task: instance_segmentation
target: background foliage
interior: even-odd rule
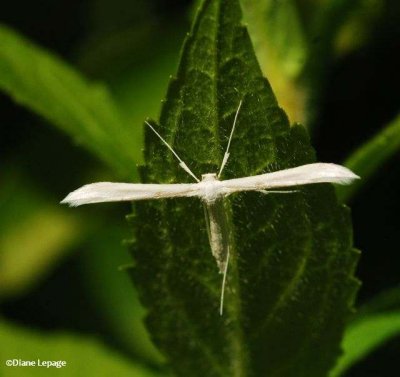
[[[68,192],[87,181],[137,178],[133,163],[131,172],[124,169],[127,161],[141,162],[142,122],[148,116],[156,118],[165,93],[169,75],[175,73],[181,44],[194,12],[191,2],[103,0],[30,2],[19,0],[2,8],[0,34],[0,85],[5,94],[1,95],[0,160],[0,285],[1,313],[6,327],[1,329],[1,339],[6,339],[10,331],[16,331],[10,338],[29,337],[39,342],[30,331],[17,336],[22,329],[7,328],[11,322],[43,332],[40,342],[48,337],[49,348],[54,344],[50,330],[70,331],[84,338],[94,337],[130,358],[131,374],[140,376],[160,370],[163,358],[151,343],[141,321],[143,314],[133,287],[118,266],[131,262],[120,240],[130,235],[123,218],[130,205],[102,206],[82,209],[78,214],[58,206],[58,201]],[[347,376],[393,376],[400,341],[392,336],[398,331],[399,289],[394,288],[399,282],[397,239],[400,177],[398,148],[399,144],[398,97],[400,57],[397,52],[400,41],[400,15],[398,2],[394,0],[322,1],[292,1],[276,2],[262,1],[255,12],[251,0],[241,1],[264,74],[268,77],[279,100],[292,121],[301,121],[308,126],[319,161],[346,162],[364,177],[363,187],[338,193],[352,205],[356,246],[364,251],[357,274],[363,282],[358,301],[364,308],[350,326],[344,344],[354,350],[352,338],[365,339],[364,346],[378,334],[389,334],[378,342],[385,344],[347,372]],[[113,134],[119,129],[124,160],[114,161],[106,132]],[[65,62],[53,68],[53,59],[46,51],[56,53],[81,73],[72,72]],[[37,57],[37,49],[28,42],[26,49],[20,38],[27,38],[43,48],[43,55]],[[79,145],[87,146],[107,164],[101,164]],[[61,86],[60,82],[70,86],[67,94],[53,89]],[[343,359],[335,374],[352,363]],[[100,80],[103,84],[92,87],[91,80]],[[363,148],[352,154],[363,143]]]

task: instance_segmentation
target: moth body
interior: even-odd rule
[[[219,198],[211,203],[206,203],[206,222],[209,227],[208,233],[211,251],[217,263],[220,273],[224,273],[227,265],[230,243],[230,235],[227,215],[224,204],[224,198]]]

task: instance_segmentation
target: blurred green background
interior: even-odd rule
[[[129,204],[103,205],[70,209],[57,204],[67,193],[83,184],[95,181],[120,179],[121,175],[81,147],[79,138],[73,139],[4,94],[0,94],[0,306],[2,317],[14,323],[49,333],[56,330],[93,337],[153,370],[161,368],[163,358],[152,345],[142,323],[144,312],[123,266],[132,264],[122,240],[131,238],[129,225],[124,218],[130,211]],[[352,6],[343,6],[343,1],[298,0],[304,35],[300,34],[291,20],[291,9],[287,10],[285,17],[267,25],[270,46],[254,37],[255,46],[263,69],[292,121],[302,121],[308,127],[320,160],[341,163],[361,144],[395,118],[399,111],[400,63],[400,14],[398,0],[355,1]],[[142,149],[142,123],[148,117],[156,118],[171,75],[175,74],[182,42],[189,27],[194,8],[192,1],[142,0],[68,0],[35,2],[16,0],[2,6],[0,22],[61,57],[89,78],[106,84],[129,129],[131,152],[139,163]],[[353,213],[355,245],[363,251],[357,276],[364,282],[359,297],[360,304],[386,289],[399,284],[399,253],[398,238],[400,202],[400,157],[397,152],[350,201]],[[393,377],[400,346],[398,338],[391,341],[349,371],[348,376]],[[251,33],[264,26],[254,11],[250,0],[242,0]],[[135,165],[130,172],[124,172],[126,179],[136,180]],[[0,49],[6,48],[4,40],[0,39]],[[309,48],[305,50],[303,38],[307,39]]]

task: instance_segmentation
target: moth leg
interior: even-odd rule
[[[223,274],[223,276],[221,285],[220,304],[219,312],[221,316],[223,315],[224,297],[226,285],[228,266],[230,254],[230,249],[229,244],[227,250],[226,258],[224,262],[224,269],[219,272]],[[209,213],[206,205],[203,205],[204,212],[208,237],[211,249],[212,249],[211,233],[209,217]]]
[[[210,224],[209,220],[209,216],[206,205],[203,204],[204,213],[205,217],[206,226],[208,238],[210,245],[210,247],[212,247],[211,236]]]
[[[284,190],[280,191],[274,190],[256,190],[259,192],[265,194],[284,194],[297,193],[301,191],[299,190]]]
[[[224,295],[225,291],[227,274],[229,261],[230,253],[230,247],[228,247],[225,264],[225,268],[223,272],[223,277],[221,287],[220,306],[220,314],[222,317],[223,313],[224,299]]]

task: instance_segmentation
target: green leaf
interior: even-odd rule
[[[394,155],[400,148],[400,114],[390,123],[369,140],[360,147],[347,158],[344,164],[362,178],[352,186],[344,187],[338,187],[337,190],[339,196],[342,201],[347,201],[353,197],[358,191],[388,159]]]
[[[302,122],[305,118],[305,103],[306,95],[302,84],[298,79],[307,60],[308,50],[307,42],[296,3],[292,0],[279,1],[271,0],[260,0],[256,2],[251,0],[241,0],[244,14],[257,56],[264,74],[268,76],[278,101],[284,108],[290,119]]]
[[[182,376],[240,376],[309,377],[325,375],[339,354],[339,346],[345,322],[351,310],[358,283],[353,274],[358,255],[352,248],[352,235],[349,211],[337,203],[333,187],[329,185],[315,185],[287,195],[265,195],[261,193],[245,193],[232,196],[225,203],[232,239],[224,315],[218,313],[221,277],[209,246],[202,204],[195,198],[140,202],[135,205],[135,242],[132,249],[136,264],[133,274],[142,301],[148,310],[147,324],[154,341],[167,357],[176,374]],[[268,82],[263,78],[246,29],[242,23],[242,14],[237,0],[205,0],[199,10],[191,32],[185,42],[177,77],[171,81],[157,128],[196,175],[218,171],[239,101],[243,102],[231,148],[231,156],[222,178],[242,177],[314,162],[315,156],[305,131],[301,126],[290,127],[285,113],[279,108]],[[178,166],[176,159],[148,129],[146,133],[145,166],[140,170],[143,182],[190,182],[194,181]]]
[[[71,247],[80,241],[87,230],[86,223],[75,214],[67,211],[55,203],[49,205],[48,198],[19,173],[15,172],[15,165],[12,173],[7,172],[7,168],[3,165],[2,178],[3,183],[0,192],[0,227],[1,231],[0,246],[0,299],[23,294],[37,286],[71,250]]]
[[[135,175],[136,163],[139,159],[140,153],[140,140],[137,136],[137,131],[127,125],[105,87],[101,85],[90,83],[72,68],[53,55],[28,41],[10,29],[4,26],[0,26],[0,89],[7,93],[17,101],[43,117],[68,134],[78,143],[83,145],[125,177],[131,177]]]
[[[291,77],[298,77],[302,70],[306,60],[307,52],[307,42],[305,37],[296,3],[292,0],[277,2],[273,0],[262,0],[256,3],[246,0],[241,0],[244,10],[247,10],[247,17],[251,17],[250,19],[256,21],[255,25],[249,21],[248,27],[251,33],[254,27],[254,38],[266,48],[270,50],[269,54],[271,59],[277,59],[281,66],[281,72]],[[264,61],[266,65],[271,64],[266,55],[263,59],[259,58],[259,60]],[[259,47],[255,41],[255,46]]]
[[[400,335],[400,311],[394,311],[392,312],[371,314],[363,317],[351,323],[345,333],[343,344],[344,355],[339,360],[337,364],[330,374],[330,377],[336,377],[344,375],[345,371],[349,369],[353,365],[362,359],[385,342],[394,337]]]
[[[395,287],[382,292],[359,308],[351,323],[347,327],[343,341],[342,346],[344,353],[339,359],[335,367],[331,372],[330,377],[335,377],[344,375],[347,370],[355,364],[363,359],[370,353],[389,340],[394,337],[400,335],[400,287]]]
[[[128,361],[114,351],[109,350],[103,345],[93,339],[63,334],[47,335],[10,324],[0,320],[0,340],[1,370],[3,377],[41,377],[45,375],[53,375],[69,377],[78,376],[102,376],[106,377],[113,376],[155,377],[160,375]],[[28,361],[49,360],[56,361],[60,360],[68,362],[66,366],[58,369],[54,368],[49,370],[43,367],[5,367],[5,361],[17,359]]]

